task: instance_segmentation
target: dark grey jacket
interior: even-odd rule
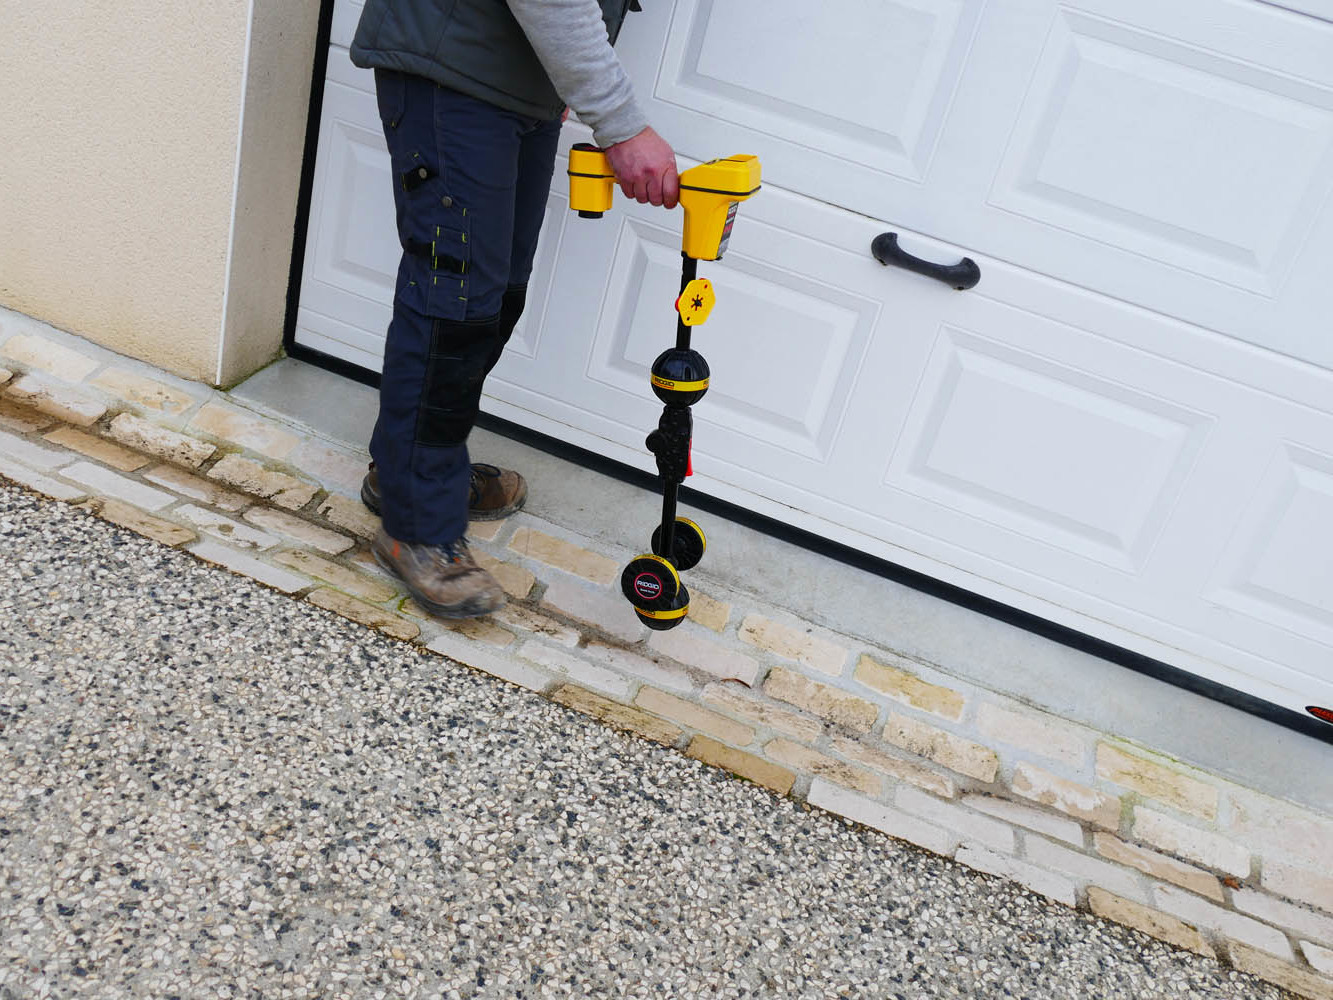
[[[558,118],[567,103],[593,129],[598,142],[605,145],[631,137],[647,124],[634,99],[631,86],[610,46],[618,35],[631,0],[367,0],[351,48],[351,60],[360,67],[394,69],[412,73],[516,112],[540,119]]]

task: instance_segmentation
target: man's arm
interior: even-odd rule
[[[610,44],[598,0],[506,0],[514,16],[519,23],[561,98],[593,129],[594,141],[605,149],[624,194],[644,203],[674,207],[678,198],[678,180],[672,148],[650,127],[637,103],[631,83]]]

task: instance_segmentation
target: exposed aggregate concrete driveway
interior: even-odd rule
[[[391,640],[57,504],[0,485],[0,976],[0,997],[617,997],[1136,998],[1182,997],[1278,1000],[1282,990],[745,784],[665,749],[611,730],[533,695]]]

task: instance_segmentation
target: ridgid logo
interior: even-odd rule
[[[646,600],[653,600],[660,596],[662,589],[662,583],[660,578],[654,574],[645,572],[638,575],[633,582],[634,591],[640,597]]]

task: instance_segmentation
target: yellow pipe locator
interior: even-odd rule
[[[655,456],[663,487],[662,521],[651,538],[651,553],[634,557],[622,572],[621,588],[642,622],[654,631],[678,626],[688,613],[690,597],[677,572],[697,566],[707,546],[703,530],[693,521],[676,515],[678,488],[691,473],[692,405],[703,397],[709,387],[709,369],[704,357],[690,347],[691,328],[706,322],[716,300],[712,283],[696,276],[698,260],[720,260],[728,245],[739,204],[759,190],[761,168],[757,156],[745,154],[716,159],[689,169],[680,175],[679,203],[684,213],[680,294],[676,298],[677,326],[676,346],[661,353],[651,368],[651,389],[665,405],[657,429],[647,437],[646,446]],[[577,144],[569,153],[570,207],[585,218],[598,218],[611,208],[616,180],[604,151],[588,144]]]

